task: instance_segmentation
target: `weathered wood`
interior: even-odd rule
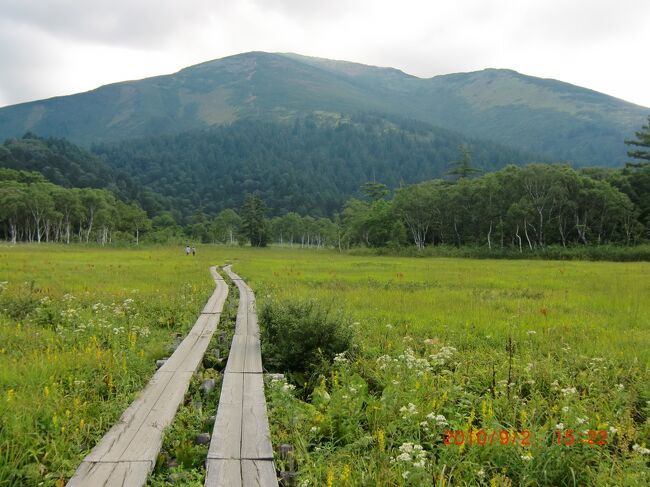
[[[226,367],[225,372],[230,373],[262,373],[261,350],[260,340],[257,336],[241,335],[234,335]]]
[[[205,485],[212,487],[249,487],[258,486],[262,487],[271,486],[277,486],[275,467],[272,461],[268,460],[244,460],[240,461],[236,460],[212,459],[207,462],[206,480]]]
[[[252,290],[227,266],[224,270],[238,287],[240,297],[235,330],[223,379],[221,395],[217,412],[207,463],[206,486],[278,486],[277,481],[267,415],[262,372],[261,351],[254,294]]]
[[[221,278],[215,279],[216,288],[209,302],[214,313],[200,315],[192,329],[171,356],[155,374],[139,395],[125,411],[120,419],[106,434],[84,460],[68,485],[73,486],[142,486],[146,481],[148,473],[153,467],[161,447],[163,429],[170,424],[189,386],[190,379],[198,367],[218,323],[219,317],[228,292],[227,286]],[[211,274],[215,277],[216,269],[210,268]]]
[[[73,487],[127,487],[144,485],[153,466],[150,461],[138,462],[118,462],[96,463],[84,461],[80,466],[75,475],[67,485]]]
[[[241,459],[254,459],[273,460],[273,451],[270,439],[270,433],[265,404],[249,404],[244,406],[242,415],[243,419],[242,430],[241,455]]]

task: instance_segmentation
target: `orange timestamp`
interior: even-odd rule
[[[450,446],[457,445],[484,446],[497,445],[508,446],[531,446],[531,430],[512,431],[504,429],[500,430],[459,430],[445,430],[443,433],[443,444]],[[582,444],[602,446],[607,445],[607,430],[592,430],[576,431],[571,429],[561,430],[554,430],[555,444],[560,445],[569,446],[582,443]]]
[[[569,446],[580,443],[590,445],[597,445],[602,446],[607,445],[607,436],[608,434],[606,430],[591,430],[577,431],[570,429],[564,430],[555,430],[556,444],[561,445]]]

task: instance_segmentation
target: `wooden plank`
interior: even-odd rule
[[[236,404],[241,405],[243,401],[242,398],[244,395],[244,374],[238,373],[226,373],[223,374],[222,384],[219,402],[219,405],[224,404]]]
[[[125,411],[118,422],[110,429],[85,459],[85,461],[92,462],[109,461],[105,458],[113,451],[114,461],[124,452],[151,410],[159,399],[172,377],[174,372],[158,371],[137,398]]]
[[[264,386],[262,374],[232,374],[235,375],[240,375],[242,378],[242,387],[243,397],[242,406],[251,405],[265,404]]]
[[[190,331],[179,345],[171,356],[160,369],[162,371],[176,371],[192,352],[199,338],[202,334],[210,319],[213,315],[208,315],[200,314],[195,324]]]
[[[216,286],[215,292],[211,296],[208,300],[202,311],[206,313],[212,313],[221,312],[221,311],[226,300],[228,291],[228,287],[223,279],[215,280]]]
[[[255,373],[260,374],[263,372],[261,358],[261,345],[258,337],[245,335],[234,335],[233,338],[225,371],[227,373]]]
[[[239,460],[225,459],[208,459],[206,463],[206,474],[205,487],[242,487],[241,463]]]
[[[150,472],[153,468],[153,463],[149,461],[141,462],[92,463],[84,461],[80,466],[75,475],[67,484],[68,487],[128,487],[136,485],[144,485]]]
[[[253,373],[262,374],[261,348],[260,339],[256,336],[246,336],[246,353],[243,372],[248,373]]]
[[[239,459],[241,455],[242,427],[242,404],[220,403],[218,408],[212,437],[208,453],[208,458],[233,459]]]
[[[120,419],[99,442],[79,467],[69,485],[103,486],[108,485],[142,486],[146,481],[147,475],[153,466],[161,446],[163,429],[171,423],[179,406],[183,400],[193,373],[198,367],[217,325],[228,290],[224,281],[215,279],[216,287],[210,301],[216,314],[201,314],[191,330],[169,359],[154,375],[147,385],[133,402],[125,411]],[[213,275],[215,270],[211,268]]]
[[[226,373],[244,372],[244,367],[246,355],[246,335],[234,335],[232,340],[227,363],[225,370]]]
[[[241,459],[262,459],[273,460],[273,451],[270,439],[270,433],[265,404],[248,404],[243,406],[242,415],[244,419],[242,424]]]
[[[277,482],[265,400],[261,358],[261,348],[254,293],[230,268],[226,266],[225,270],[238,287],[240,295],[236,326],[223,379],[221,395],[207,461],[206,486],[278,486]]]
[[[244,460],[241,462],[242,484],[244,486],[256,486],[265,487],[278,485],[274,463],[272,461],[264,460]]]

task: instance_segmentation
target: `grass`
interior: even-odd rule
[[[5,304],[0,319],[0,400],[4,405],[0,434],[0,485],[29,485],[37,481],[52,485],[69,474],[147,379],[175,332],[187,330],[212,289],[208,266],[230,260],[234,268],[255,290],[259,305],[312,297],[347,314],[353,320],[357,353],[338,359],[307,400],[277,379],[267,385],[273,444],[290,443],[294,446],[300,485],[647,485],[650,441],[650,287],[648,263],[622,263],[354,256],[327,251],[201,247],[196,258],[184,257],[181,249],[103,250],[79,247],[21,246],[0,249],[0,280],[9,281],[0,297]],[[445,429],[515,435],[530,431],[530,444],[444,445]],[[565,444],[568,431],[608,431],[607,445]],[[130,332],[147,325],[148,337],[137,336],[137,346],[128,347]],[[52,303],[45,315],[33,301],[47,296]],[[115,315],[126,299],[135,299],[125,317]],[[114,324],[125,328],[125,335],[113,336]],[[99,301],[109,308],[98,313],[91,306]],[[78,324],[92,322],[94,329],[78,331]],[[101,318],[111,323],[111,329],[97,328]],[[64,297],[66,292],[75,296],[74,307]],[[80,317],[60,315],[74,308]],[[61,418],[65,418],[65,432],[60,431]],[[555,443],[558,429],[563,443]]]
[[[97,441],[118,418],[155,370],[155,360],[169,354],[168,347],[177,332],[183,333],[190,328],[214,286],[204,262],[182,260],[172,249],[133,251],[45,246],[21,246],[0,248],[0,275],[4,283],[0,292],[0,428],[0,485],[62,485]]]

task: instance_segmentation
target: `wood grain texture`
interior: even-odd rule
[[[127,487],[144,485],[153,466],[150,461],[142,462],[118,462],[96,463],[84,461],[80,466],[75,475],[67,485],[70,487]]]
[[[223,379],[220,399],[207,461],[206,486],[278,486],[277,482],[264,393],[264,386],[262,373],[261,348],[254,295],[251,289],[228,266],[223,269],[238,287],[240,297],[235,330]]]
[[[208,303],[215,314],[201,314],[188,334],[172,355],[154,375],[132,404],[125,410],[120,419],[106,434],[84,460],[68,484],[72,486],[141,486],[146,482],[148,473],[153,467],[161,447],[163,429],[171,423],[187,391],[191,377],[198,367],[217,325],[228,291],[227,283],[221,279],[215,279],[216,288]],[[216,276],[216,269],[210,268],[211,275]]]
[[[241,461],[233,460],[212,459],[214,460],[208,460],[205,485],[212,487],[258,487],[277,486],[275,467],[272,461],[268,460],[243,460]]]

